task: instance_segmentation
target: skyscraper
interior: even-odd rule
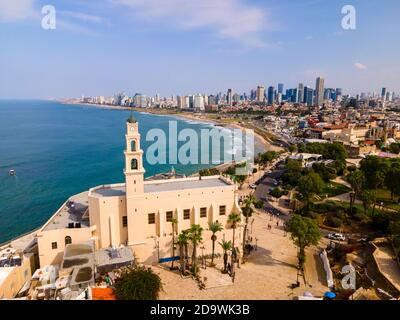
[[[227,96],[227,104],[231,106],[232,106],[232,89],[228,89]]]
[[[206,109],[205,108],[204,97],[201,95],[199,94],[194,96],[194,109],[200,111],[198,110],[202,111]]]
[[[335,97],[335,101],[341,102],[340,101],[342,100],[342,89],[340,88],[336,88]]]
[[[381,98],[384,100],[386,100],[387,90],[388,89],[384,87],[383,89],[382,87]]]
[[[274,103],[275,99],[275,88],[272,86],[271,85],[268,89],[268,104],[271,105]]]
[[[284,86],[284,84],[283,83],[279,83],[278,86],[278,93],[279,93],[283,94]]]
[[[319,76],[316,80],[315,97],[315,105],[317,106],[321,106],[323,105],[324,91],[324,78],[320,77]]]
[[[307,86],[304,89],[304,98],[303,102],[307,104],[307,106],[312,106],[313,104],[313,89]]]
[[[298,98],[296,102],[301,103],[303,102],[304,98],[304,87],[303,83],[299,83],[297,93]]]
[[[264,102],[265,96],[265,87],[263,86],[258,86],[257,89],[256,100],[259,102]]]

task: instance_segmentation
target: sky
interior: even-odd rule
[[[140,93],[153,96],[157,93],[163,96],[223,92],[230,88],[239,93],[248,92],[258,85],[273,86],[284,82],[285,88],[296,87],[300,82],[315,88],[315,77],[325,77],[325,87],[342,88],[344,93],[379,92],[383,86],[400,94],[400,18],[400,1],[394,0],[147,0],[0,0],[0,98],[67,98],[85,96],[111,95],[122,91],[129,95]],[[347,30],[342,27],[342,7],[350,4],[355,8],[356,30]],[[46,14],[41,12],[44,5],[53,5],[56,13],[55,29],[46,30],[41,27]]]

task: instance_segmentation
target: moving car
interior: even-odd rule
[[[328,233],[328,238],[332,240],[345,241],[346,239],[344,235],[340,233],[330,233],[329,235]]]

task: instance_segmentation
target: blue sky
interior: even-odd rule
[[[66,1],[38,0],[0,0],[0,98],[51,98],[78,97],[82,95],[111,95],[117,91],[153,95],[158,92],[162,95],[217,92],[232,88],[238,92],[248,91],[260,84],[268,86],[283,82],[286,88],[295,86],[300,82],[313,86],[318,75],[326,77],[326,87],[342,87],[345,93],[378,92],[384,86],[400,94],[400,18],[400,2],[396,0],[240,0],[70,0]],[[343,30],[341,8],[350,3],[356,8],[357,30]],[[56,7],[56,30],[41,29],[42,7],[48,3]]]

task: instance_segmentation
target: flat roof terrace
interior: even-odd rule
[[[61,207],[46,224],[43,228],[43,231],[71,228],[85,227],[89,227],[89,218],[84,216],[88,208],[88,192],[84,192],[71,197],[68,201],[64,203]]]
[[[231,184],[219,177],[202,177],[202,179],[196,178],[180,179],[176,180],[162,181],[149,183],[144,185],[145,193],[154,193],[161,192],[176,191],[190,189],[208,188],[232,186]]]
[[[194,177],[178,179],[145,181],[144,186],[144,193],[154,193],[175,191],[191,189],[209,188],[222,187],[230,187],[234,185],[223,177],[217,176],[212,176],[210,177],[203,177],[200,180],[199,177]],[[90,190],[93,194],[102,197],[107,197],[122,196],[126,194],[126,188],[125,184],[117,184],[113,185],[104,185]]]

